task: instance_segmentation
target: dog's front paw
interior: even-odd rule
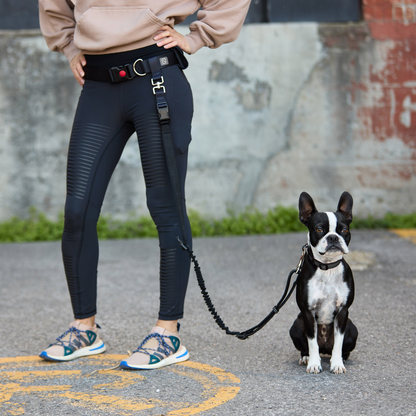
[[[322,370],[320,360],[311,360],[310,357],[308,363],[307,367],[306,372],[312,374],[319,374]]]
[[[309,356],[302,356],[299,361],[299,365],[307,365],[309,360]]]
[[[330,371],[335,374],[339,374],[346,373],[346,369],[343,363],[342,357],[341,359],[331,359],[331,362]]]

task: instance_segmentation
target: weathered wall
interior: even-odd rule
[[[326,204],[344,189],[348,189],[355,198],[356,212],[362,215],[368,214],[383,215],[386,211],[401,212],[416,212],[416,82],[416,38],[382,41],[375,39],[368,27],[364,24],[347,26],[323,25],[318,29],[323,50],[318,63],[312,70],[309,77],[299,90],[287,131],[288,148],[272,157],[267,163],[259,182],[254,200],[257,206],[271,206],[278,200],[294,204],[302,187],[310,191]]]
[[[364,10],[369,23],[335,25],[301,24],[279,24],[245,25],[238,41],[215,50],[202,50],[189,58],[190,66],[186,72],[194,91],[195,109],[187,186],[188,206],[206,214],[219,217],[225,215],[228,208],[239,210],[250,204],[264,211],[278,204],[296,205],[299,193],[304,190],[313,194],[320,208],[334,208],[341,192],[346,189],[354,195],[356,215],[416,211],[416,23],[407,8],[415,11],[415,1],[406,0],[399,8],[405,12],[401,20],[397,5],[387,0],[368,0]],[[0,221],[15,215],[24,216],[31,205],[53,217],[62,210],[65,190],[65,160],[71,123],[80,88],[73,79],[63,56],[49,52],[39,34],[3,34],[0,41]],[[144,187],[136,139],[131,137],[110,185],[102,212],[122,217],[130,213],[142,214],[147,212],[144,196]]]
[[[33,206],[53,217],[62,210],[65,188],[65,161],[72,116],[79,92],[68,69],[67,62],[58,54],[48,53],[44,41],[37,31],[18,35],[14,32],[0,34],[0,219],[3,220],[15,215],[22,217],[28,215],[28,207]]]

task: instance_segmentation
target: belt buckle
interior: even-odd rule
[[[134,62],[132,68],[133,66],[133,70],[136,75],[141,76],[145,76],[147,75],[146,71],[145,73],[139,73],[136,69],[136,64],[139,62],[143,62],[143,59],[139,59],[141,58],[138,59]]]
[[[130,77],[130,71],[129,73],[128,65],[124,65],[122,66],[113,67],[107,72],[109,72],[110,78],[113,83],[118,83],[130,80],[134,77]]]

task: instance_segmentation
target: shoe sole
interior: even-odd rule
[[[169,356],[155,364],[150,364],[134,365],[130,364],[125,360],[121,362],[119,366],[122,368],[146,370],[161,368],[166,366],[178,363],[185,361],[189,359],[189,354],[187,350],[184,346],[181,346],[179,350],[174,354]]]
[[[46,360],[55,361],[70,361],[77,358],[93,355],[100,354],[106,351],[106,346],[102,340],[100,343],[91,345],[91,346],[84,347],[75,351],[71,354],[67,356],[55,356],[49,355],[45,350],[38,356]]]

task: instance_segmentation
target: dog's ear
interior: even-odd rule
[[[347,220],[348,224],[352,223],[353,217],[352,213],[353,203],[353,199],[351,195],[347,192],[343,192],[343,193],[340,198],[338,205],[337,212],[339,212],[343,214]]]
[[[309,194],[305,192],[302,192],[299,198],[299,218],[302,223],[307,226],[310,216],[317,211],[313,200]]]

